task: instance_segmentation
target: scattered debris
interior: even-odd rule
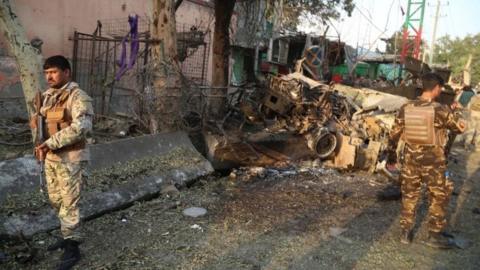
[[[36,257],[38,253],[38,249],[34,247],[30,241],[30,240],[26,239],[24,235],[21,233],[17,235],[21,242],[21,244],[19,245],[14,246],[9,252],[12,254],[15,261],[21,264],[26,264],[33,261]]]
[[[345,237],[341,235],[343,233],[348,230],[346,228],[334,227],[330,227],[329,230],[329,234],[330,236],[339,240],[347,244],[352,244],[353,242],[352,240]]]
[[[203,228],[199,225],[197,224],[195,224],[189,227],[192,229],[194,229],[199,230],[203,232]]]
[[[189,207],[191,208],[184,209],[183,212],[184,215],[187,216],[195,218],[202,216],[204,216],[207,212],[208,211],[204,208],[198,207]]]
[[[120,221],[123,223],[125,223],[129,220],[125,217],[127,216],[122,215],[120,218]]]
[[[179,191],[175,185],[171,184],[172,185],[168,185],[164,187],[163,187],[160,193],[168,196],[169,195],[178,194],[179,192]]]
[[[312,175],[318,176],[332,174],[336,172],[332,169],[328,169],[312,166],[308,166],[312,164],[303,162],[302,162],[298,164],[300,166],[292,166],[281,168],[276,167],[272,168],[266,167],[243,167],[236,169],[232,169],[232,170],[229,176],[229,180],[248,181],[253,178],[258,178],[262,179],[272,177],[279,178],[286,177],[299,174],[300,173],[308,173]]]
[[[329,235],[333,237],[337,237],[347,230],[346,228],[336,227],[330,227],[329,230]]]
[[[145,134],[146,130],[142,130],[138,125],[138,121],[136,121],[130,116],[118,113],[114,116],[108,116],[97,114],[94,125],[93,135],[93,139],[95,143],[104,142],[126,137],[132,136],[136,136]]]
[[[458,235],[454,235],[453,239],[453,243],[454,241],[456,247],[458,247],[460,249],[466,249],[473,245],[472,241],[469,240],[465,238]]]
[[[374,195],[388,184],[389,180],[380,175],[370,175],[366,172],[339,173],[334,170],[326,170],[320,177],[307,172],[279,177],[274,175],[247,181],[232,181],[217,175],[189,188],[183,188],[175,199],[159,196],[150,201],[135,204],[129,208],[107,214],[90,221],[84,227],[85,233],[92,241],[83,242],[84,258],[78,266],[82,269],[127,269],[138,268],[157,269],[160,261],[165,269],[213,269],[252,269],[244,262],[255,258],[260,266],[272,264],[273,269],[289,268],[294,264],[302,269],[360,268],[365,269],[377,268],[412,269],[420,263],[429,269],[441,264],[448,269],[464,268],[473,270],[478,263],[478,242],[480,235],[476,233],[478,216],[471,213],[473,206],[459,209],[464,221],[458,229],[474,244],[467,249],[450,252],[436,252],[416,241],[406,249],[398,244],[399,222],[399,203],[378,203]],[[0,266],[6,269],[49,269],[57,263],[59,253],[45,253],[45,246],[36,245],[38,240],[45,240],[47,244],[54,241],[51,235],[42,233],[33,236],[34,243],[39,250],[39,263],[22,265],[14,260],[12,249],[8,247],[0,249],[9,255],[8,261]],[[196,219],[183,216],[182,211],[189,206],[200,206],[208,209],[208,216]],[[464,170],[464,165],[448,165],[460,176],[453,179],[457,185],[472,176],[465,174],[459,174],[456,170]],[[478,153],[475,158],[467,159],[474,178],[478,178]],[[414,237],[420,240],[428,235],[427,223],[423,223]],[[349,229],[334,237],[330,235],[330,227]],[[427,205],[423,204],[419,207],[419,213],[426,213]],[[129,219],[125,224],[119,221],[123,214]],[[367,183],[373,179],[377,184],[373,186]],[[190,227],[196,224],[204,230],[196,229]],[[309,256],[317,258],[310,262]],[[299,165],[299,169],[309,169]],[[477,188],[478,181],[474,181]]]

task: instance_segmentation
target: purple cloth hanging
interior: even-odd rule
[[[122,39],[122,49],[119,61],[118,60],[119,69],[116,74],[115,78],[117,81],[130,69],[134,66],[136,59],[138,55],[139,48],[138,33],[138,15],[133,16],[129,15],[128,20],[130,26],[130,30],[128,34]],[[127,62],[127,43],[129,39],[130,45],[130,54]]]

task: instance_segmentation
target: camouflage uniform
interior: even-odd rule
[[[45,170],[48,193],[51,204],[57,212],[60,220],[62,234],[64,239],[80,240],[79,226],[80,222],[80,216],[78,204],[80,197],[82,178],[85,167],[89,159],[89,151],[85,144],[86,140],[86,135],[91,131],[93,114],[92,100],[85,92],[78,88],[78,84],[74,82],[70,82],[60,89],[48,89],[43,95],[43,103],[40,112],[46,119],[46,131],[49,137],[44,143],[52,150],[47,153],[45,163]],[[57,126],[58,130],[53,131],[48,129]],[[52,118],[56,117],[69,120],[65,121]],[[51,113],[56,111],[60,113]]]
[[[476,149],[476,151],[480,151],[480,96],[476,95],[472,97],[467,107],[468,123],[468,128],[465,134],[465,146],[468,147],[472,141]]]
[[[437,138],[440,142],[435,145],[422,145],[409,143],[405,143],[403,164],[401,172],[402,209],[400,223],[403,230],[410,230],[414,227],[416,207],[421,196],[422,183],[426,185],[430,202],[428,212],[428,217],[429,231],[434,232],[439,232],[443,230],[446,225],[446,211],[453,188],[453,183],[445,177],[447,162],[444,148],[447,140],[447,130],[461,133],[463,131],[460,125],[461,120],[459,116],[451,111],[448,107],[435,102],[419,99],[409,102],[402,107],[399,112],[395,121],[395,124],[390,134],[389,151],[389,157],[390,161],[396,160],[396,155],[395,150],[399,139],[405,137],[405,110],[406,106],[423,107],[432,106],[434,109],[433,127]]]

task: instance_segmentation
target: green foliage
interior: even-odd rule
[[[400,54],[402,49],[403,44],[402,39],[402,32],[400,31],[396,31],[390,38],[386,39],[382,39],[386,42],[386,53],[391,54]]]
[[[324,22],[329,19],[336,19],[340,17],[340,11],[343,10],[347,12],[348,16],[350,16],[355,6],[353,0],[284,0],[283,25],[288,28],[295,29],[296,25],[298,24],[298,20],[301,15],[314,15],[320,18]]]
[[[473,36],[469,35],[464,38],[453,38],[447,35],[438,39],[435,48],[435,54],[434,63],[440,63],[449,64],[452,70],[452,75],[456,78],[462,78],[462,72],[470,54],[473,56],[471,66],[471,71],[472,85],[475,85],[480,82],[480,33]]]

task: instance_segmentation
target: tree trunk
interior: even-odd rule
[[[33,101],[35,96],[35,93],[45,87],[45,83],[41,61],[41,56],[38,50],[32,46],[28,40],[24,29],[14,11],[13,6],[9,0],[0,0],[0,29],[4,34],[10,46],[11,51],[16,59],[18,69],[20,74],[20,78],[27,108],[28,113],[31,117],[34,111]]]
[[[230,48],[229,31],[230,22],[236,0],[215,0],[215,23],[213,41],[213,71],[212,86],[217,87],[226,87],[228,84],[228,68]]]
[[[226,96],[227,92],[228,80],[229,56],[230,52],[230,40],[229,33],[230,23],[236,0],[215,0],[215,23],[213,39],[213,50],[212,85],[214,88],[212,91],[213,96]],[[211,109],[215,117],[222,117],[225,112],[226,99],[215,97],[211,103]]]
[[[155,40],[161,40],[161,42],[155,43],[152,48],[152,78],[157,106],[155,115],[151,122],[151,133],[157,133],[160,131],[168,131],[175,130],[178,119],[179,112],[178,103],[179,91],[175,91],[178,84],[178,68],[177,43],[176,32],[175,9],[175,0],[153,0],[153,6],[151,32],[151,37]]]

